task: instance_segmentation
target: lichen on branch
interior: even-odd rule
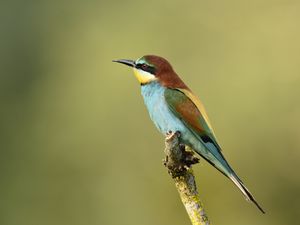
[[[165,142],[165,157],[164,164],[168,170],[168,174],[169,173],[173,179],[182,201],[190,218],[192,225],[209,225],[210,223],[204,209],[199,197],[196,184],[195,179],[191,166],[199,162],[199,158],[195,157],[193,151],[188,150],[185,145],[180,143],[180,133],[178,132],[173,133],[169,132],[166,137]]]

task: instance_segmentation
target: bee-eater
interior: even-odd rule
[[[221,148],[217,141],[213,130],[204,107],[198,98],[192,92],[180,78],[173,69],[169,62],[165,59],[161,57],[153,55],[147,55],[135,60],[128,60],[122,59],[113,61],[132,67],[135,75],[141,85],[141,92],[146,106],[152,120],[160,132],[165,135],[171,131],[173,132],[180,131],[180,141],[191,148],[232,181],[236,185],[246,198],[247,200],[251,201],[257,206],[260,211],[264,213],[264,211],[256,201],[253,196],[230,166],[221,152]]]

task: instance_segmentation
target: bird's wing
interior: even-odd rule
[[[195,134],[200,138],[204,145],[209,142],[215,146],[218,151],[222,151],[218,144],[204,107],[200,101],[193,93],[186,89],[173,89],[167,88],[165,91],[165,99],[169,107],[174,114],[181,119],[188,128]]]
[[[193,149],[197,152],[202,156],[210,163],[226,176],[231,179],[244,195],[247,200],[251,200],[264,214],[264,211],[261,207],[256,201],[253,196],[229,165],[221,152],[221,148],[218,144],[204,108],[200,101],[193,93],[186,89],[173,89],[167,88],[164,93],[166,102],[170,109],[173,114],[178,117],[206,148],[209,151],[207,152],[197,149]]]

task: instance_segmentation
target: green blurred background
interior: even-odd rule
[[[189,86],[200,96],[206,107],[226,157],[267,212],[264,216],[252,205],[246,202],[237,188],[203,160],[195,168],[199,188],[207,213],[214,224],[275,225],[299,223],[300,179],[299,173],[300,155],[300,62],[300,2],[295,0],[201,1],[156,1],[92,1],[28,1],[13,0],[0,2],[0,144],[0,196],[0,225],[99,225],[153,225],[173,225],[190,224],[173,183],[162,164],[164,141],[150,120],[140,95],[139,85],[128,68],[111,62],[112,59],[126,58],[135,59],[145,54],[156,54],[166,57]]]

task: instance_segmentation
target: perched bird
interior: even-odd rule
[[[174,132],[179,131],[181,135],[180,140],[182,143],[190,147],[217,169],[227,177],[235,184],[248,200],[252,201],[258,208],[261,212],[265,213],[264,211],[256,201],[253,196],[230,166],[224,157],[218,144],[213,130],[204,107],[198,98],[192,92],[180,78],[173,69],[169,62],[165,59],[161,57],[153,55],[146,55],[134,61],[122,59],[113,61],[132,67],[135,75],[141,85],[141,92],[146,106],[152,120],[160,132],[165,135],[170,131]]]

